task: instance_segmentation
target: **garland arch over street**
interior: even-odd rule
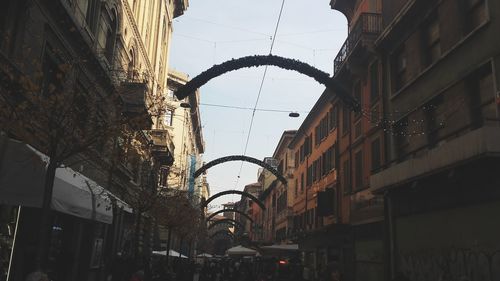
[[[241,228],[244,229],[244,226],[240,222],[230,218],[227,218],[219,220],[213,222],[209,225],[207,229],[210,229],[216,225],[223,223],[233,222],[232,223],[232,225],[236,227],[236,226]]]
[[[208,221],[216,215],[221,213],[228,212],[234,212],[239,214],[243,216],[251,222],[253,223],[253,219],[247,214],[237,209],[232,208],[229,208],[225,209],[219,210],[215,212],[210,214],[206,219]]]
[[[210,238],[214,238],[216,236],[220,234],[224,234],[228,236],[232,239],[234,239],[234,233],[233,235],[230,231],[226,230],[219,230],[215,232],[211,235],[210,234]]]
[[[193,93],[202,86],[212,79],[228,72],[247,67],[257,67],[267,65],[276,66],[288,70],[293,70],[305,75],[311,77],[331,90],[340,97],[341,100],[354,111],[360,111],[361,107],[359,102],[341,85],[332,79],[329,74],[318,69],[306,63],[297,60],[271,55],[253,55],[230,60],[213,66],[192,79],[187,83],[175,92],[176,97],[181,100]]]
[[[248,193],[243,191],[235,190],[226,190],[228,191],[223,191],[213,195],[204,202],[202,202],[200,207],[203,209],[203,208],[207,207],[208,204],[215,199],[222,196],[230,194],[237,194],[241,195],[250,199],[261,207],[262,211],[266,209],[265,205],[257,198],[251,194]]]
[[[194,178],[196,178],[204,172],[210,168],[219,164],[232,161],[243,161],[255,164],[260,166],[264,168],[270,172],[274,175],[285,185],[287,185],[287,181],[284,176],[270,165],[262,161],[255,158],[243,155],[234,155],[228,156],[223,157],[213,160],[199,168],[194,174]]]

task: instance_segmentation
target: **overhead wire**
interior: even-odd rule
[[[257,97],[253,109],[248,132],[245,144],[243,155],[246,155],[250,138],[254,120],[255,118],[256,109],[262,92],[264,82],[267,74],[268,67],[266,64],[264,71],[261,81]],[[282,1],[279,13],[274,32],[270,48],[269,55],[271,55],[273,50],[276,39],[276,37],[280,22],[283,11],[285,0],[282,0]],[[236,181],[235,185],[235,189],[238,184],[244,162],[241,162],[241,163]]]
[[[247,110],[252,110],[264,112],[270,112],[285,113],[289,113],[293,111],[291,110],[272,109],[256,108],[246,107],[227,105],[218,104],[204,103],[200,103],[200,105],[205,106],[215,107],[226,108],[234,109]],[[309,113],[309,111],[298,111],[301,113]]]

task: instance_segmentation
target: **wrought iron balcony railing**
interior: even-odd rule
[[[358,43],[365,37],[367,38],[372,37],[374,41],[376,35],[380,34],[382,30],[382,18],[381,14],[373,13],[362,13],[359,17],[353,28],[351,29],[347,38],[334,60],[334,76],[341,69],[344,63],[347,59]]]

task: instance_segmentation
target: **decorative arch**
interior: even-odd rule
[[[287,181],[284,176],[270,165],[262,161],[255,158],[243,155],[234,155],[228,156],[223,157],[213,160],[196,170],[194,174],[194,179],[210,168],[219,164],[232,161],[243,161],[259,165],[269,171],[274,175],[285,185],[287,185]]]
[[[219,230],[210,235],[210,238],[212,238],[220,234],[224,234],[228,235],[231,239],[234,239],[234,234],[227,230]]]
[[[247,214],[237,209],[229,208],[225,209],[219,210],[213,213],[208,216],[207,216],[206,220],[208,221],[216,215],[221,213],[228,212],[234,212],[239,214],[243,216],[251,222],[253,223],[253,219]]]
[[[240,223],[240,222],[230,218],[224,218],[226,219],[221,219],[213,222],[209,225],[207,229],[210,229],[219,224],[223,223],[227,223],[231,222],[233,226],[237,226],[241,228],[244,228],[244,225]]]
[[[276,66],[284,69],[296,71],[307,76],[311,77],[331,90],[340,97],[341,100],[354,111],[360,111],[361,107],[359,102],[341,85],[332,79],[329,74],[301,61],[272,55],[254,55],[230,60],[218,65],[213,66],[192,79],[187,83],[176,91],[175,95],[180,100],[195,92],[195,91],[212,79],[228,72],[244,68],[268,65]]]
[[[259,205],[262,210],[266,209],[265,205],[257,198],[251,194],[248,193],[243,191],[235,190],[226,190],[228,191],[223,191],[216,194],[207,199],[205,202],[202,202],[200,207],[203,209],[203,208],[207,207],[208,204],[215,199],[222,196],[230,194],[238,194],[242,196],[246,197],[250,199],[254,202]]]

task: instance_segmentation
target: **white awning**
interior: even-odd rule
[[[31,147],[19,141],[10,139],[4,136],[0,136],[0,204],[17,205],[40,208],[42,203],[45,174],[48,157]],[[51,205],[52,209],[68,214],[87,219],[91,219],[105,223],[111,224],[113,215],[110,196],[116,197],[88,178],[69,168],[57,168]],[[125,210],[130,209],[126,203],[120,200]]]

